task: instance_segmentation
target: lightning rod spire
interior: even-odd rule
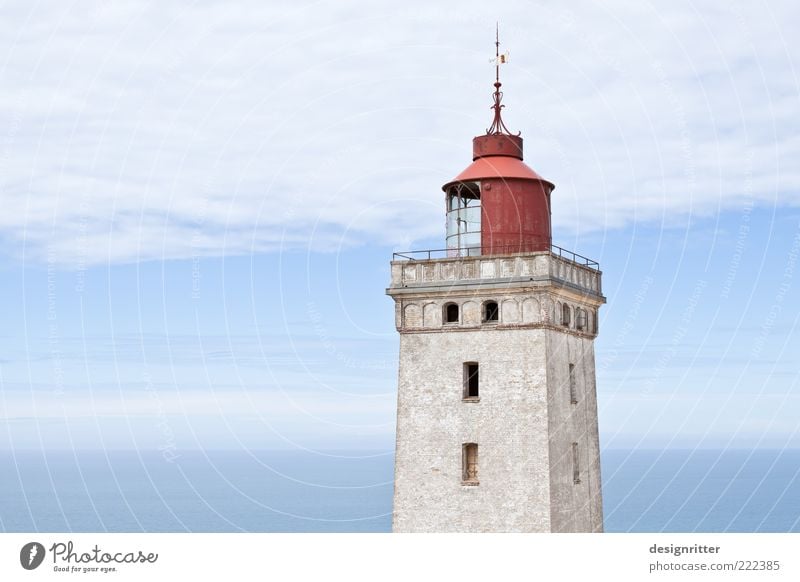
[[[496,42],[495,40],[496,50],[495,62],[496,70],[496,79],[494,84],[495,90],[493,97],[494,103],[491,108],[494,110],[494,116],[492,124],[486,131],[487,134],[503,134],[512,135],[504,123],[501,116],[501,110],[505,107],[501,102],[503,94],[500,90],[502,85],[499,79],[500,64],[506,62],[506,55],[501,55],[499,49],[500,45],[499,36],[499,21],[496,25]]]

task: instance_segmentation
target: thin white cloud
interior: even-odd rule
[[[0,24],[0,232],[9,254],[72,268],[100,263],[244,254],[300,247],[323,250],[374,242],[404,247],[442,234],[442,195],[439,187],[469,163],[470,139],[488,126],[493,23],[499,16],[512,60],[504,71],[508,124],[526,137],[526,161],[556,184],[554,220],[561,232],[588,232],[741,208],[744,203],[800,206],[800,152],[797,67],[800,45],[791,41],[799,7],[789,1],[712,7],[687,1],[656,6],[622,1],[549,6],[510,1],[499,7],[478,2],[370,7],[353,3],[206,3],[96,4],[90,8],[54,2],[5,4]]]

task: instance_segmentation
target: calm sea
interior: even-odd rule
[[[166,462],[159,453],[111,452],[3,453],[0,457],[0,530],[4,531],[217,532],[385,532],[390,530],[393,459],[390,454],[364,453],[243,452],[220,451],[183,453],[173,462]],[[800,451],[648,451],[607,450],[603,453],[605,531],[672,532],[779,532],[800,531]]]

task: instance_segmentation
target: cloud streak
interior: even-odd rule
[[[707,8],[686,1],[660,7],[624,2],[548,7],[510,1],[499,9],[478,2],[369,8],[350,3],[294,3],[289,9],[269,3],[98,3],[89,8],[46,2],[34,6],[22,2],[6,5],[0,24],[0,233],[11,256],[73,268],[108,263],[250,254],[300,248],[323,251],[374,243],[403,247],[442,235],[442,185],[469,162],[469,139],[488,126],[493,24],[499,13],[512,62],[504,72],[507,123],[526,137],[526,161],[555,184],[555,227],[566,233],[599,232],[641,221],[671,224],[749,203],[777,206],[800,205],[798,93],[798,44],[787,41],[799,9],[790,2]]]

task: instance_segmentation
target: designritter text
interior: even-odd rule
[[[703,554],[710,553],[714,554],[719,553],[720,546],[708,546],[696,544],[689,546],[677,546],[673,545],[665,546],[660,546],[654,543],[650,548],[650,553],[662,553],[671,554],[677,557],[683,554]]]

